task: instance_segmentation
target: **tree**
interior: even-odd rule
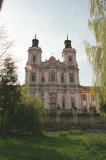
[[[29,85],[27,82],[24,87],[22,89],[21,94],[21,98],[17,105],[15,112],[15,120],[14,124],[16,131],[17,129],[20,130],[22,132],[34,135],[38,135],[42,133],[43,131],[43,126],[47,115],[45,109],[44,110],[44,105],[43,101],[41,101],[38,97],[34,97],[31,93],[30,88],[29,90]]]
[[[3,135],[5,135],[5,129],[7,130],[10,126],[11,125],[11,121],[13,121],[12,117],[12,113],[14,113],[15,106],[18,101],[19,101],[20,93],[18,82],[18,78],[16,72],[16,68],[15,63],[12,59],[11,57],[7,57],[4,62],[3,67],[4,68],[0,70],[0,99],[1,115],[1,119],[0,134],[3,138]]]
[[[89,27],[91,31],[93,31],[96,43],[96,45],[91,45],[89,42],[85,41],[85,50],[89,61],[92,66],[94,75],[94,86],[95,93],[97,86],[99,89],[99,94],[101,101],[102,105],[100,105],[101,114],[106,115],[106,109],[103,109],[105,108],[101,106],[106,106],[106,1],[104,0],[89,0],[90,2],[90,17],[88,21],[88,27]]]
[[[0,136],[3,137],[7,136],[14,131],[19,131],[22,133],[29,133],[35,135],[41,134],[43,131],[43,126],[46,116],[46,112],[44,108],[44,104],[39,98],[35,97],[32,95],[28,85],[27,83],[24,87],[22,85],[21,88],[18,84],[18,78],[16,72],[16,68],[15,63],[12,59],[11,57],[7,57],[4,62],[3,69],[0,70],[0,103],[1,113],[0,120],[1,118],[0,129]]]
[[[14,42],[10,40],[9,39],[7,35],[7,34],[6,30],[4,26],[0,26],[0,64],[5,58],[5,54],[7,57],[6,53],[7,54],[9,50],[12,46]]]

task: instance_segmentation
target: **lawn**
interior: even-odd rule
[[[0,140],[0,160],[106,160],[106,135],[100,135],[88,134],[84,133],[80,134],[80,132],[71,133],[63,132],[59,132],[61,133],[51,134],[46,134],[42,136],[33,137],[29,136],[19,136],[11,138],[1,139]]]

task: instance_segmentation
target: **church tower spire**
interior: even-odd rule
[[[65,47],[66,48],[72,48],[71,44],[71,40],[68,40],[68,33],[67,35],[67,40],[64,41]]]
[[[36,33],[35,35],[35,39],[32,40],[32,47],[38,47],[39,41],[40,40],[36,39]]]

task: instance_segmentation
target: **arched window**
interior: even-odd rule
[[[33,56],[33,63],[35,63],[35,56]]]
[[[64,74],[62,72],[61,77],[61,82],[64,83]]]
[[[55,72],[51,72],[51,81],[54,82],[55,82]]]
[[[37,60],[37,59],[36,55],[32,55],[32,63],[35,64]]]
[[[45,82],[45,73],[43,71],[41,74],[41,81],[44,82]]]
[[[73,83],[74,81],[74,75],[73,74],[69,74],[69,82]]]
[[[31,73],[31,82],[35,82],[36,80],[36,73]]]
[[[72,60],[73,62],[72,57],[73,56],[69,56],[68,59],[68,64],[72,64]]]

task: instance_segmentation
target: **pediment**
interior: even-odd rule
[[[48,61],[50,65],[51,64],[52,66],[52,64],[56,64],[56,60],[54,56],[51,56]]]
[[[53,56],[52,56],[48,59],[50,60],[45,61],[45,66],[51,68],[61,67],[60,66],[60,61],[59,60],[55,60],[57,59]]]

